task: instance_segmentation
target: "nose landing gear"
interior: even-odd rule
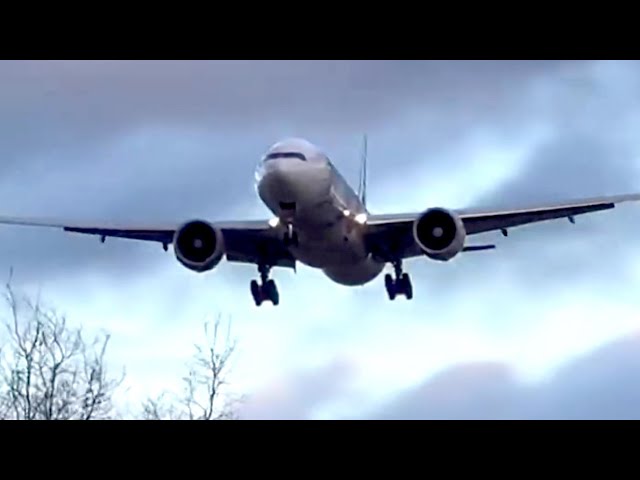
[[[395,261],[393,263],[395,274],[395,278],[390,274],[385,274],[385,285],[388,296],[391,301],[395,300],[397,296],[404,295],[407,300],[411,300],[413,297],[413,290],[410,276],[402,271],[402,261]]]
[[[250,285],[252,296],[256,305],[257,306],[261,306],[264,301],[270,301],[275,306],[279,305],[279,293],[275,282],[273,279],[269,279],[270,267],[263,265],[259,265],[260,278],[260,282],[253,280]]]
[[[293,230],[293,226],[291,224],[287,224],[287,229],[283,236],[283,240],[285,247],[296,247],[299,245],[298,234]]]

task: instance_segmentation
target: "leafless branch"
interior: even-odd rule
[[[38,297],[34,303],[28,297],[18,301],[9,281],[6,286],[5,298],[10,312],[9,318],[3,320],[8,337],[0,356],[0,418],[25,419],[78,419],[109,418],[112,412],[111,397],[123,379],[112,379],[106,372],[105,357],[109,339],[108,335],[97,336],[91,343],[86,342],[81,329],[69,327],[65,317],[43,308]]]
[[[232,403],[228,402],[224,403],[224,388],[227,384],[226,377],[230,368],[230,361],[236,348],[236,342],[231,339],[229,323],[224,341],[221,345],[221,320],[219,316],[212,325],[207,322],[204,326],[205,339],[204,344],[195,345],[195,353],[188,366],[188,373],[183,379],[184,390],[182,398],[173,403],[168,403],[166,394],[155,400],[148,400],[143,407],[143,418],[150,419],[179,419],[183,418],[191,420],[218,420],[235,418],[232,409]]]
[[[89,340],[82,329],[70,326],[66,317],[44,307],[38,295],[34,300],[15,294],[9,279],[4,293],[7,309],[6,314],[0,314],[0,413],[0,419],[34,419],[43,420],[116,418],[112,397],[124,380],[124,371],[121,377],[114,377],[107,371],[106,358],[110,337],[105,333]],[[174,397],[164,394],[155,399],[150,399],[142,405],[141,417],[147,419],[171,419],[218,420],[235,418],[234,405],[226,390],[229,370],[236,343],[231,338],[230,321],[225,332],[219,316],[215,321],[204,325],[204,341],[195,346],[194,356],[189,363],[181,394]]]

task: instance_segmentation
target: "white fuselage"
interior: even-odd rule
[[[256,186],[259,197],[278,219],[281,225],[291,225],[298,236],[298,245],[289,247],[295,258],[303,264],[320,269],[331,279],[338,283],[351,286],[362,285],[376,278],[383,270],[384,264],[374,261],[367,252],[362,235],[367,212],[359,197],[335,168],[326,155],[313,145],[303,140],[293,139],[279,143],[272,147],[262,159],[256,172]]]

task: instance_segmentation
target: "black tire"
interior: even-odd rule
[[[279,305],[279,293],[276,284],[274,280],[270,280],[264,285],[265,295],[272,303],[275,306]]]
[[[386,274],[385,277],[385,286],[388,296],[391,301],[395,300],[397,293],[397,287],[396,283],[393,278],[390,274]]]
[[[250,285],[251,291],[252,296],[257,307],[261,306],[262,302],[262,290],[260,286],[256,280],[253,280]]]
[[[413,299],[413,292],[412,283],[409,275],[405,273],[405,274],[402,275],[402,286],[403,292],[408,301]]]

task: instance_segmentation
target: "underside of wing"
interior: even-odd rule
[[[573,222],[575,216],[612,209],[620,203],[640,200],[640,194],[609,196],[521,208],[495,209],[470,209],[454,210],[438,209],[448,213],[452,220],[459,221],[464,228],[465,235],[471,235],[494,231],[502,231],[505,235],[510,228],[557,219],[566,218]],[[372,215],[367,223],[367,241],[369,250],[382,258],[407,258],[424,255],[416,240],[414,233],[414,224],[435,208],[418,213],[382,215]],[[463,249],[467,251],[484,250],[491,246],[468,246]]]
[[[268,226],[260,229],[250,229],[234,226],[226,226],[221,229],[224,238],[226,258],[229,262],[259,265],[265,265],[271,267],[296,268],[296,260],[285,246],[276,230]]]
[[[513,209],[482,210],[476,209],[458,210],[458,214],[464,223],[466,231],[469,235],[498,230],[505,230],[509,228],[556,219],[566,218],[572,221],[575,216],[612,209],[618,204],[626,202],[640,200],[640,194],[624,195],[586,199],[541,206],[537,206]]]
[[[74,233],[79,233],[104,237],[113,237],[147,241],[154,241],[162,243],[171,243],[174,234],[179,225],[177,224],[163,225],[136,225],[130,224],[126,225],[110,224],[99,222],[94,223],[90,222],[70,222],[62,220],[21,217],[0,217],[0,225],[8,225],[45,228],[57,229]]]
[[[279,237],[266,221],[239,221],[203,222],[224,239],[224,254],[229,262],[256,264],[263,264],[275,267],[295,268],[295,261],[291,254],[283,245]],[[0,217],[0,225],[9,225],[58,229],[66,232],[90,235],[99,237],[103,243],[108,238],[117,238],[161,243],[167,250],[169,245],[173,244],[177,232],[191,222],[176,223],[160,225],[114,224],[110,225],[100,222],[71,222],[46,219],[11,217]]]

